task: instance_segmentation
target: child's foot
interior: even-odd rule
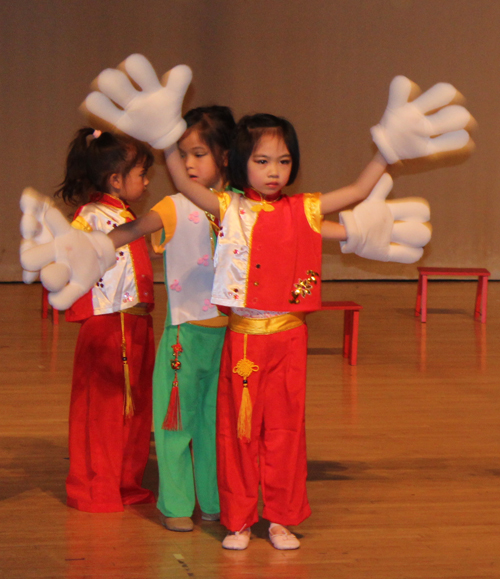
[[[269,537],[272,544],[276,549],[281,550],[292,550],[300,548],[300,543],[296,536],[283,526],[279,524],[272,524],[269,529]]]
[[[250,540],[251,532],[251,528],[247,528],[239,532],[229,532],[224,539],[221,546],[225,549],[234,550],[243,550],[247,548]]]
[[[211,514],[212,513],[206,513],[202,511],[201,514],[201,516],[202,520],[209,521],[219,521],[220,519],[220,512],[215,513]]]
[[[168,517],[160,513],[160,520],[163,526],[165,526],[168,530],[178,532],[187,532],[192,531],[194,527],[192,519],[188,517]]]

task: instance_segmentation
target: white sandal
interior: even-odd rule
[[[300,548],[300,543],[296,536],[283,526],[278,524],[274,524],[272,529],[269,529],[269,537],[272,544],[276,549],[281,550],[294,550]]]
[[[226,536],[222,542],[222,548],[230,550],[244,550],[248,547],[250,539],[251,533],[251,528],[246,528],[241,531],[237,532],[229,532]]]

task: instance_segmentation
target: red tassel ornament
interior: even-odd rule
[[[166,416],[162,427],[164,430],[175,431],[182,430],[182,426],[180,406],[178,382],[175,378],[171,392],[169,404]]]
[[[179,328],[178,326],[176,344],[172,346],[174,354],[174,359],[171,360],[171,366],[175,373],[171,391],[168,409],[162,426],[162,429],[170,431],[178,431],[182,430],[182,426],[180,402],[177,373],[181,368],[181,362],[179,361],[179,357],[183,350],[179,340]]]

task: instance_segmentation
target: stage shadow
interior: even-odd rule
[[[62,503],[66,503],[65,481],[68,473],[69,465],[67,438],[48,439],[40,437],[1,437],[0,442],[0,469],[2,473],[0,480],[0,501],[8,499],[34,489],[39,489],[51,495]],[[144,478],[144,486],[156,493],[158,485],[157,464],[153,448],[148,461]]]
[[[51,495],[61,502],[65,502],[65,480],[68,468],[68,454],[66,440],[51,440],[42,438],[24,437],[1,437],[0,442],[0,467],[3,473],[0,482],[0,500],[5,500],[37,488]]]
[[[308,348],[307,352],[309,356],[310,355],[327,356],[336,355],[340,355],[344,354],[342,348]]]
[[[349,468],[336,461],[319,461],[313,460],[308,462],[308,475],[307,480],[310,482],[332,480],[351,480],[353,477],[346,474],[341,474],[347,472]]]

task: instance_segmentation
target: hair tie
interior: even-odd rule
[[[96,129],[95,131],[94,129],[93,135],[94,139],[98,139],[101,136],[102,132],[102,131]]]

